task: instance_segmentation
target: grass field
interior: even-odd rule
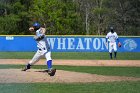
[[[75,59],[79,60],[77,59],[90,60],[102,60],[100,59],[104,60],[108,60],[109,59],[109,55],[108,52],[60,52],[62,53],[58,52],[52,52],[52,58],[55,59]],[[8,59],[6,58],[11,59],[16,59],[14,58],[21,59],[31,59],[33,56],[35,52],[0,52],[0,59]],[[129,53],[125,52],[125,53],[118,52],[117,59],[122,60],[140,60],[140,53],[136,53],[130,52],[132,53],[128,52]]]
[[[140,81],[125,81],[121,82],[117,82],[99,83],[74,83],[70,84],[56,83],[6,83],[0,83],[0,93],[139,93],[140,91]],[[58,69],[59,70],[63,70],[72,71],[89,73],[94,74],[102,75],[123,76],[136,77],[140,77],[140,68],[138,67],[106,67],[102,66],[98,67],[94,66],[63,66],[55,65],[54,67]],[[108,54],[109,53],[75,53],[71,52],[73,53],[52,53],[53,60],[54,59],[86,59],[95,59],[100,59],[105,60],[109,59]],[[34,52],[1,52],[0,55],[0,59],[16,59],[14,58],[23,59],[32,58],[32,57],[34,54]],[[118,53],[118,59],[127,60],[140,60],[139,56],[140,54],[140,53]],[[19,69],[24,66],[22,65],[8,65],[4,64],[6,65],[0,65],[0,69],[4,69],[17,68]],[[33,69],[40,69],[40,68],[44,69],[47,67],[45,66],[40,65],[38,66],[34,66]]]
[[[0,93],[139,93],[140,89],[140,82],[112,82],[110,83],[95,83],[79,84],[66,84],[50,83],[52,84],[48,83],[33,83],[29,84],[25,83],[21,83],[15,84],[16,83],[10,84],[0,84]]]

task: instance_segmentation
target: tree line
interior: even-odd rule
[[[116,32],[120,35],[136,35],[136,36],[140,35],[140,1],[138,0],[0,0],[0,34],[3,35],[28,35],[33,34],[28,31],[28,28],[34,23],[32,22],[37,22],[41,23],[41,25],[47,29],[47,30],[46,34],[51,35],[104,35],[109,31],[109,27],[112,26],[114,27]]]

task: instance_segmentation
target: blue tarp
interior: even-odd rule
[[[106,46],[105,41],[105,37],[85,36],[47,36],[47,39],[51,47],[51,50],[54,52],[107,52],[108,50],[108,46]],[[37,50],[36,43],[33,38],[33,36],[0,36],[0,51],[17,51],[22,52],[27,51],[25,52],[35,51]],[[122,47],[117,49],[120,52],[140,52],[140,37],[119,37],[121,44],[122,42]]]

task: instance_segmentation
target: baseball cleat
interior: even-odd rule
[[[25,71],[29,69],[26,67],[24,68],[20,71]]]
[[[22,71],[26,71],[26,70],[30,69],[31,65],[29,64],[28,63],[26,67],[22,69]]]
[[[48,74],[51,76],[54,76],[56,72],[56,69],[50,69],[52,70],[48,70]]]

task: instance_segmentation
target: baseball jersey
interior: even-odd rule
[[[39,37],[43,35],[44,35],[44,38],[42,40],[38,41],[37,42],[37,47],[42,50],[46,49],[47,50],[51,49],[50,48],[50,46],[49,45],[46,37],[45,34],[42,34],[42,29],[41,28],[36,31],[36,36]]]
[[[117,41],[115,40],[118,39],[118,36],[116,32],[112,33],[110,32],[106,35],[106,39],[107,38],[109,42],[113,43]]]

